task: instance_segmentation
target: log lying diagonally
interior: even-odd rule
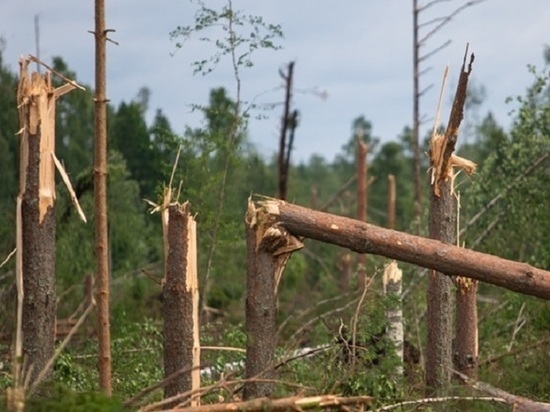
[[[256,202],[259,216],[262,220],[277,223],[294,235],[337,245],[359,253],[367,253],[379,255],[439,271],[448,275],[459,275],[506,288],[513,291],[550,300],[550,272],[521,263],[447,244],[434,240],[412,235],[402,232],[382,228],[352,219],[317,211],[270,198],[265,198]]]

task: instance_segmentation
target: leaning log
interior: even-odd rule
[[[273,224],[277,223],[295,236],[303,237],[341,246],[356,252],[374,254],[421,266],[454,276],[463,276],[502,287],[513,291],[550,300],[550,272],[521,263],[443,243],[439,241],[379,227],[349,218],[316,211],[275,199],[264,199],[257,201],[258,217]]]

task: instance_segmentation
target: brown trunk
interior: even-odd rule
[[[395,176],[390,174],[388,177],[388,209],[387,214],[388,218],[387,227],[390,229],[395,229],[395,223],[396,201],[396,191]]]
[[[357,139],[357,216],[357,220],[365,222],[367,221],[367,161],[366,161],[368,150],[367,144],[363,140],[363,130],[360,130]],[[368,283],[366,265],[366,254],[359,254],[357,257],[357,263],[358,283],[360,288],[364,289]]]
[[[279,144],[279,160],[278,158],[279,176],[278,186],[279,188],[279,198],[285,200],[287,195],[288,175],[288,169],[290,153],[290,150],[287,151],[287,132],[289,129],[290,120],[291,116],[290,111],[290,107],[292,92],[292,87],[294,62],[290,62],[288,65],[288,74],[284,75],[281,71],[281,76],[285,82],[285,100],[281,128],[281,132]]]
[[[200,385],[200,353],[198,307],[198,292],[196,262],[196,224],[189,212],[189,203],[182,204],[172,203],[163,211],[163,220],[165,239],[165,272],[164,283],[162,292],[163,302],[164,336],[164,362],[165,378],[181,370],[188,370],[169,382],[165,388],[164,397],[168,398],[178,394],[197,389]],[[176,406],[180,400],[170,406]],[[198,405],[197,401],[191,404]]]
[[[427,303],[427,337],[425,358],[426,362],[425,371],[426,395],[431,396],[444,392],[450,383],[452,360],[452,324],[453,306],[452,279],[443,272],[432,271],[428,278]],[[449,180],[440,184],[441,196],[432,195],[430,207],[429,226],[429,234],[432,239],[436,239],[448,244],[454,243],[456,236],[456,213],[455,200],[451,190],[452,182]]]
[[[456,296],[456,327],[454,365],[455,369],[472,379],[477,379],[478,365],[478,343],[477,294],[477,281],[463,277],[457,277],[455,283],[457,287]]]
[[[340,274],[339,278],[340,282],[340,288],[342,292],[347,292],[350,288],[350,281],[352,276],[351,265],[351,253],[345,252],[341,254],[339,261],[338,267]]]
[[[55,279],[55,189],[53,154],[55,147],[55,105],[56,95],[52,86],[49,72],[44,78],[37,73],[33,73],[30,80],[28,74],[28,60],[22,60],[18,96],[19,112],[21,127],[20,154],[20,191],[18,202],[20,209],[18,216],[20,231],[18,235],[18,260],[22,274],[23,297],[22,306],[22,348],[26,363],[31,369],[30,382],[34,382],[54,353],[56,306]],[[47,380],[51,379],[52,374],[50,370],[45,376]]]
[[[105,27],[105,0],[95,0],[95,99],[95,128],[94,151],[94,201],[96,274],[98,281],[97,301],[98,319],[98,351],[99,385],[102,391],[108,396],[112,395],[111,370],[110,324],[109,314],[110,284],[109,251],[107,209],[107,140],[106,51],[107,31]]]
[[[419,139],[420,131],[420,99],[421,95],[420,88],[420,57],[419,52],[420,48],[419,39],[419,24],[418,20],[419,10],[417,0],[413,0],[413,90],[413,122],[412,135],[413,157],[414,206],[415,216],[415,232],[418,236],[420,232],[420,222],[422,206],[421,190],[420,157]]]
[[[467,49],[466,51],[445,135],[438,135],[435,125],[430,143],[431,177],[432,188],[430,205],[429,228],[429,237],[450,244],[455,244],[457,237],[456,224],[457,220],[456,201],[453,188],[453,166],[457,165],[456,158],[454,152],[463,115],[468,79],[472,69],[473,55],[471,55],[468,67],[466,67]],[[452,325],[453,305],[452,280],[446,271],[433,271],[428,278],[427,303],[427,333],[425,378],[427,397],[444,394],[450,385],[452,362]],[[460,164],[471,172],[475,168],[475,164],[465,159],[459,159],[465,161]]]
[[[356,252],[379,255],[439,271],[448,275],[465,276],[521,293],[535,296],[545,299],[550,299],[550,271],[536,268],[524,263],[517,262],[447,244],[442,242],[379,227],[352,219],[313,210],[274,199],[258,201],[258,219],[274,224],[278,223],[293,235],[313,239],[343,247]]]
[[[298,240],[288,234],[285,229],[259,219],[253,204],[250,200],[246,217],[247,265],[246,329],[247,339],[245,373],[246,378],[251,380],[245,383],[243,395],[244,399],[267,397],[272,396],[274,389],[274,382],[253,381],[256,379],[273,379],[275,375],[274,367],[274,358],[277,341],[277,334],[276,322],[277,312],[276,295],[278,283],[291,252],[303,246]]]

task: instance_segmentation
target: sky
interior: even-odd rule
[[[249,139],[267,159],[277,150],[284,92],[279,71],[295,60],[293,107],[299,110],[300,118],[293,155],[293,162],[305,162],[315,153],[330,161],[350,139],[352,121],[361,115],[371,122],[373,135],[384,141],[397,139],[404,127],[412,125],[412,0],[285,0],[257,1],[233,0],[233,8],[264,19],[267,23],[280,24],[284,33],[280,50],[260,50],[252,55],[253,67],[240,70],[242,98],[244,103],[277,104],[273,109],[253,112],[249,127]],[[210,90],[223,85],[232,97],[236,97],[236,85],[230,60],[222,60],[213,72],[205,76],[193,74],[192,62],[212,56],[216,49],[194,38],[178,50],[169,33],[177,27],[193,23],[198,4],[189,0],[107,0],[107,27],[117,30],[109,35],[118,45],[108,43],[107,92],[112,104],[133,100],[141,87],[148,87],[151,93],[148,115],[149,122],[158,108],[168,116],[175,133],[182,133],[186,126],[199,127],[202,117],[191,109],[192,104],[207,104]],[[467,42],[476,57],[471,78],[471,85],[485,88],[486,98],[478,113],[481,118],[490,110],[503,127],[508,128],[513,120],[510,113],[516,106],[505,99],[523,94],[532,81],[527,65],[543,66],[543,47],[550,41],[547,37],[550,20],[550,3],[546,0],[487,0],[466,8],[427,41],[420,52],[425,55],[450,39],[451,44],[423,62],[421,68],[426,70],[421,79],[421,89],[433,85],[421,99],[421,113],[428,120],[422,125],[424,135],[432,127],[443,71],[448,64],[450,71],[442,119],[446,120]],[[39,16],[39,57],[48,64],[54,56],[61,56],[77,75],[76,82],[87,85],[94,85],[94,37],[88,32],[94,29],[93,1],[35,0],[3,0],[0,9],[0,35],[4,40],[3,62],[16,73],[20,56],[36,53],[35,16]],[[463,0],[439,0],[419,15],[421,23],[445,16],[467,1]],[[204,0],[208,7],[220,9],[227,2],[220,0]],[[436,25],[426,25],[421,32],[421,37]],[[215,39],[222,32],[213,30],[208,34]],[[428,0],[418,0],[422,7]]]

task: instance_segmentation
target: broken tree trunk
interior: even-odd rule
[[[181,370],[187,370],[176,378],[171,380],[165,387],[164,394],[165,399],[182,393],[199,389],[200,385],[200,353],[199,330],[199,298],[197,277],[196,244],[196,223],[190,213],[189,203],[180,204],[176,202],[168,205],[163,211],[163,222],[165,265],[165,273],[162,291],[163,303],[164,332],[164,369],[166,378]],[[192,400],[191,405],[197,407],[199,398]],[[178,405],[176,401],[172,406]]]
[[[443,395],[450,384],[452,361],[452,324],[453,306],[452,279],[443,272],[434,270],[428,275],[426,319],[427,323],[427,337],[425,353],[425,374],[426,396]],[[430,200],[429,231],[430,238],[449,244],[454,244],[456,237],[456,215],[455,200],[451,190],[452,182],[447,181],[440,184],[441,196],[432,195]]]
[[[456,321],[455,329],[456,331],[454,353],[454,366],[457,371],[462,373],[472,379],[477,379],[478,365],[478,325],[477,302],[477,291],[478,281],[461,276],[455,278],[454,282],[456,286]]]
[[[56,306],[55,281],[55,194],[54,163],[53,156],[55,148],[55,106],[57,98],[75,87],[70,83],[56,89],[52,87],[51,73],[47,72],[44,77],[35,71],[29,79],[28,68],[31,58],[20,60],[20,79],[18,87],[18,103],[20,122],[20,191],[17,201],[17,254],[18,290],[18,296],[22,301],[22,315],[18,322],[16,349],[16,355],[20,360],[24,352],[25,361],[30,370],[29,382],[33,382],[45,367],[54,353]],[[17,365],[15,373],[16,385],[21,377],[21,369]],[[52,372],[48,371],[44,378],[51,378]],[[20,332],[19,325],[22,329],[22,349]]]
[[[243,396],[245,400],[272,396],[274,388],[274,383],[254,379],[273,379],[275,375],[274,367],[274,358],[277,341],[277,330],[276,326],[277,308],[276,295],[279,282],[285,266],[293,251],[300,249],[303,245],[299,240],[292,236],[283,228],[259,216],[254,204],[249,200],[248,208],[245,220],[247,249],[247,282],[246,313],[246,332],[247,336],[245,374],[247,380],[244,386]]]
[[[256,202],[256,213],[258,221],[277,223],[293,235],[312,239],[340,246],[356,252],[379,255],[439,271],[448,275],[461,275],[505,288],[514,291],[550,300],[550,272],[525,264],[462,248],[439,241],[379,227],[352,219],[317,211],[275,199],[264,199]]]
[[[402,271],[398,266],[396,261],[391,261],[384,269],[383,281],[384,293],[390,300],[390,307],[386,310],[387,328],[387,334],[394,347],[397,356],[401,363],[395,367],[395,377],[403,377],[404,341],[404,334],[402,310]]]
[[[429,231],[430,238],[439,240],[445,243],[456,244],[457,234],[456,226],[457,218],[457,210],[453,182],[453,166],[457,165],[455,161],[458,157],[454,153],[459,130],[463,115],[468,79],[472,69],[473,53],[467,68],[466,63],[468,49],[466,49],[458,84],[445,135],[437,134],[438,121],[436,120],[430,144],[430,156],[432,176],[432,188],[430,200]],[[425,376],[426,396],[440,395],[445,393],[450,384],[452,361],[452,345],[453,339],[452,328],[454,296],[452,292],[452,279],[443,272],[433,271],[428,278],[427,301],[427,332]],[[447,74],[446,70],[444,77],[442,91],[440,97],[440,106]],[[471,167],[476,168],[473,162]]]

